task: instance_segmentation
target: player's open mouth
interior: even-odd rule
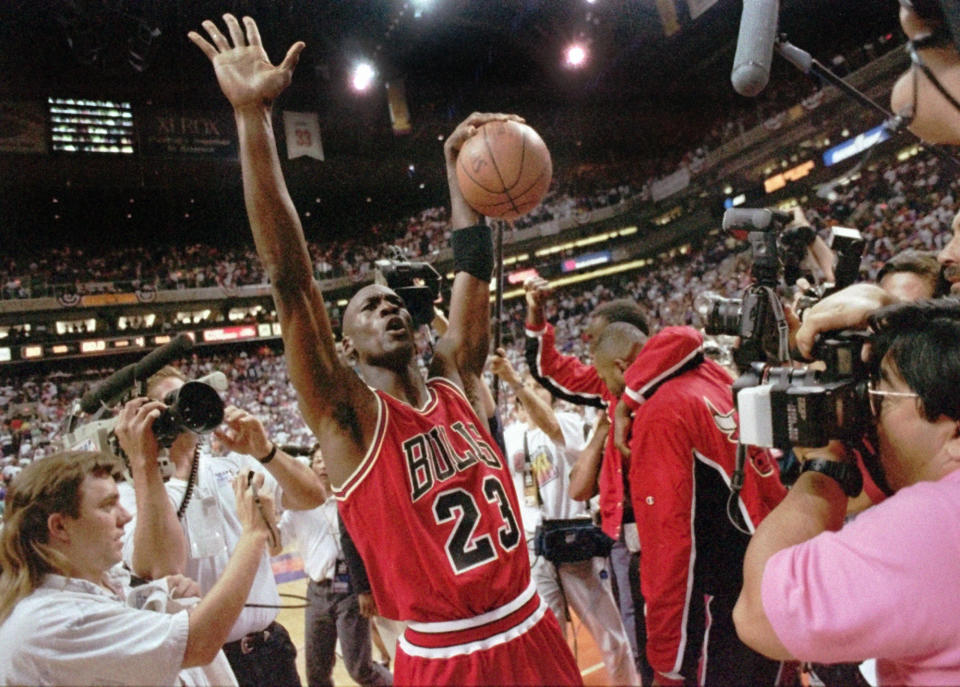
[[[406,327],[404,322],[402,318],[398,316],[393,316],[395,317],[390,318],[386,324],[386,331],[406,331]]]

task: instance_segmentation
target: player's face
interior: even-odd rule
[[[387,367],[408,364],[415,351],[414,336],[411,317],[402,300],[393,290],[381,285],[370,285],[360,290],[350,301],[344,315],[344,341],[347,352],[355,352],[360,362]]]
[[[80,505],[78,518],[63,516],[63,532],[66,539],[66,553],[72,567],[71,574],[98,583],[103,573],[122,559],[123,533],[125,525],[131,520],[131,516],[120,504],[116,484],[112,477],[99,477],[89,474],[80,485]]]
[[[609,322],[605,317],[595,316],[589,319],[586,326],[583,331],[583,337],[587,342],[591,356],[595,356],[595,344],[600,334]]]
[[[625,385],[623,372],[617,364],[615,359],[602,351],[597,351],[594,358],[594,365],[598,374],[610,392],[616,396],[622,395]]]
[[[951,294],[956,295],[960,294],[960,213],[954,219],[952,227],[952,238],[948,244],[942,249],[938,256],[938,260],[943,267],[944,278],[951,284]]]

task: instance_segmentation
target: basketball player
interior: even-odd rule
[[[271,103],[288,85],[304,43],[294,43],[279,66],[270,64],[253,19],[223,15],[230,40],[210,20],[202,23],[211,41],[192,31],[189,38],[211,59],[222,91],[233,106],[238,129],[245,200],[256,246],[270,280],[283,334],[288,367],[305,420],[318,438],[344,521],[366,565],[375,601],[383,616],[410,622],[398,649],[394,680],[399,684],[581,684],[579,672],[557,624],[533,586],[511,477],[479,411],[479,387],[489,339],[489,281],[494,263],[490,231],[463,198],[456,181],[455,162],[460,146],[481,124],[510,115],[471,114],[447,139],[444,148],[450,190],[455,270],[447,333],[437,343],[428,382],[418,372],[411,316],[396,293],[380,284],[364,287],[348,302],[343,319],[343,347],[358,372],[339,360],[322,294],[315,282],[302,228],[283,179],[271,121]]]

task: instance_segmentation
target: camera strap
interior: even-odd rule
[[[789,326],[787,322],[784,310],[781,302],[772,288],[767,286],[760,287],[766,296],[770,305],[776,323],[777,335],[777,360],[780,362],[788,362],[790,359],[789,348]]]

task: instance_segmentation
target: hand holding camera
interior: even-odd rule
[[[131,471],[135,477],[148,467],[158,465],[158,458],[160,447],[152,427],[165,407],[163,403],[140,396],[126,403],[120,411],[114,431],[120,447],[129,459]]]
[[[800,328],[796,334],[796,345],[801,354],[807,358],[811,357],[816,337],[823,332],[845,329],[862,329],[866,327],[868,316],[877,309],[895,302],[894,297],[877,285],[862,283],[855,284],[824,298],[805,312]]]
[[[224,409],[223,422],[227,428],[214,430],[214,434],[224,445],[228,450],[251,456],[259,460],[270,453],[272,445],[262,424],[254,415],[231,404]]]

